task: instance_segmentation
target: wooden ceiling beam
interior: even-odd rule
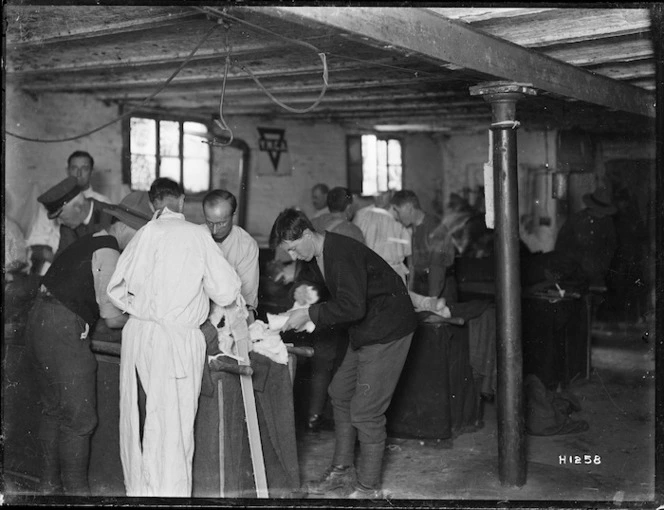
[[[511,19],[523,16],[532,16],[533,14],[554,10],[554,8],[485,8],[478,7],[474,8],[426,8],[426,9],[451,19],[458,19],[467,23],[471,23],[488,20],[498,20]]]
[[[146,56],[119,60],[115,58],[105,59],[97,59],[65,65],[53,65],[50,61],[48,67],[19,70],[15,70],[10,66],[7,70],[7,75],[17,79],[30,78],[48,73],[49,76],[58,75],[101,72],[108,73],[114,73],[146,68],[170,67],[174,68],[186,60],[191,50],[187,50],[166,55],[162,54],[157,56],[150,54]],[[288,45],[277,43],[270,47],[252,45],[241,48],[233,48],[232,59],[261,59],[277,52],[282,52]],[[228,51],[222,47],[218,48],[201,48],[190,58],[189,63],[195,63],[210,60],[218,60],[222,66]]]
[[[34,92],[92,91],[105,89],[128,88],[156,88],[163,84],[168,75],[168,70],[162,69],[146,71],[141,74],[136,73],[132,78],[125,78],[104,73],[96,76],[89,76],[83,82],[79,76],[53,79],[48,71],[41,72],[39,77],[44,77],[43,81],[38,80],[36,75],[25,81],[14,74],[7,73],[6,78],[9,82],[19,83],[23,90]],[[224,64],[221,60],[218,65],[213,67],[207,66],[202,70],[199,66],[185,67],[179,76],[174,79],[169,86],[189,86],[199,83],[222,85]],[[267,80],[285,78],[301,79],[308,76],[322,84],[322,74],[323,68],[321,64],[314,64],[305,66],[287,68],[265,67],[261,69],[251,69],[252,73],[261,80]],[[349,61],[340,63],[328,63],[329,81],[333,83],[338,73],[345,73],[363,71],[369,76],[371,70],[366,63]],[[244,71],[233,66],[229,73],[228,82],[252,79]],[[373,63],[376,69],[380,67],[381,62],[377,61]],[[136,65],[138,71],[142,70],[142,66]],[[384,59],[385,62],[391,62],[391,59]],[[440,82],[446,81],[442,76]]]
[[[543,49],[542,52],[552,58],[563,61],[576,66],[587,66],[615,62],[624,62],[652,58],[654,53],[651,39],[641,38],[629,41],[619,39],[614,43],[602,39],[593,43],[565,45],[551,49]]]
[[[403,112],[408,115],[415,115],[419,112],[433,112],[443,115],[472,113],[474,109],[489,112],[484,103],[474,103],[460,106],[447,107],[446,103],[433,101],[424,102],[413,100],[411,101],[385,101],[379,104],[349,104],[328,106],[322,103],[314,110],[318,114],[340,113],[363,114],[382,112]],[[229,102],[224,104],[224,114],[244,114],[250,112],[260,113],[269,111],[286,113],[281,106],[271,102],[260,104],[254,104],[246,102]],[[306,107],[308,104],[301,104],[298,100],[291,103],[282,101],[290,106]],[[177,105],[178,101],[170,100],[167,105]],[[211,107],[219,107],[212,102],[204,106]],[[156,99],[153,104],[161,104]],[[198,106],[203,106],[200,102],[195,102]]]
[[[408,87],[412,94],[425,94],[430,92],[421,92],[420,88],[429,83],[435,82],[440,83],[440,78],[426,78],[395,80],[366,80],[361,82],[353,81],[335,81],[329,84],[327,91],[327,95],[345,91],[354,94],[363,94],[365,90],[372,91],[378,89],[394,89],[401,90]],[[181,95],[185,91],[195,92],[199,96],[210,96],[219,97],[222,80],[216,78],[214,82],[207,81],[203,82],[171,85],[159,94],[159,97]],[[277,82],[270,82],[268,89],[272,94],[291,93],[295,90],[300,93],[317,92],[321,90],[321,82],[301,82],[294,84],[290,81],[282,80]],[[252,95],[263,93],[254,82],[248,79],[245,84],[240,84],[240,80],[227,86],[226,94],[230,96]],[[110,100],[123,99],[136,100],[146,96],[145,88],[136,86],[126,90],[103,92],[104,97]],[[442,97],[455,96],[465,96],[465,91],[445,89],[439,92],[434,92]]]
[[[648,9],[587,9],[561,8],[512,20],[510,23],[489,20],[473,24],[475,28],[489,34],[523,46],[540,48],[554,44],[577,43],[611,37],[639,34],[650,31],[650,20]]]
[[[631,62],[621,62],[609,63],[596,66],[589,66],[589,68],[592,72],[618,80],[629,80],[637,78],[654,77],[655,73],[655,70],[649,62],[641,61],[633,61]]]
[[[478,31],[465,24],[439,16],[425,10],[413,8],[404,9],[353,7],[255,7],[243,6],[242,11],[251,11],[260,16],[276,17],[299,24],[333,26],[363,44],[370,44],[383,49],[387,47],[397,48],[405,52],[413,52],[506,80],[530,83],[535,87],[559,95],[649,117],[655,117],[655,95],[648,91],[583,70]]]
[[[32,47],[41,47],[46,45],[70,42],[99,37],[153,29],[179,23],[184,20],[203,17],[200,12],[192,9],[179,12],[171,12],[148,17],[110,23],[103,23],[88,25],[69,31],[65,30],[45,36],[35,36],[23,39],[7,38],[6,47],[15,50]],[[75,7],[80,9],[85,7]]]

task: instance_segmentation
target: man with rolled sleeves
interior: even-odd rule
[[[49,220],[58,219],[59,225],[59,240],[57,249],[52,258],[47,255],[45,257],[46,263],[40,273],[45,274],[51,262],[66,248],[79,238],[87,234],[96,232],[110,226],[112,217],[107,212],[111,205],[93,198],[87,198],[76,177],[71,176],[64,179],[41,195],[37,199],[45,208]]]
[[[237,199],[231,192],[221,189],[216,189],[207,193],[203,199],[202,204],[206,227],[210,232],[214,241],[221,250],[226,259],[237,273],[241,281],[241,293],[250,312],[249,321],[253,322],[256,317],[258,302],[259,272],[259,248],[257,243],[251,235],[238,225],[234,225],[233,220],[237,207]]]
[[[88,469],[90,449],[90,438],[97,424],[96,401],[96,376],[97,362],[90,348],[89,332],[100,317],[109,328],[122,328],[128,317],[112,304],[106,293],[107,284],[116,266],[120,251],[127,245],[137,230],[150,221],[151,213],[145,191],[130,193],[110,214],[120,220],[105,230],[85,235],[70,245],[56,258],[43,278],[38,296],[29,314],[26,329],[26,349],[35,370],[42,409],[39,430],[41,469],[40,467],[40,490],[45,494],[58,494],[63,488],[66,495],[90,496]],[[59,184],[47,191],[46,205],[54,212],[59,211],[72,228],[76,227],[75,214],[67,208],[78,195],[78,188],[67,183]]]

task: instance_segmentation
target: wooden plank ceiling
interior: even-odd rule
[[[505,8],[265,7],[189,7],[182,3],[171,6],[48,5],[6,4],[6,82],[32,94],[77,92],[93,95],[106,102],[210,118],[218,116],[226,57],[231,55],[222,111],[227,120],[234,115],[329,120],[367,130],[378,125],[404,130],[447,131],[487,129],[491,109],[482,99],[469,95],[469,87],[484,81],[509,80],[532,83],[539,95],[519,102],[518,112],[522,123],[537,127],[581,127],[596,131],[651,130],[655,109],[655,70],[648,9]],[[318,53],[325,53],[328,85],[320,104],[306,113],[294,113],[276,105],[255,82],[250,73],[279,100],[297,110],[307,109],[319,98],[323,82],[323,62]],[[184,61],[186,65],[162,92],[146,103],[144,99],[157,91]],[[187,62],[188,56],[212,26],[217,27]]]

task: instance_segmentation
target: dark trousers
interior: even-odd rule
[[[390,343],[369,345],[354,349],[349,346],[345,356],[330,385],[329,392],[334,410],[335,423],[350,423],[357,431],[357,437],[361,443],[378,443],[387,439],[385,413],[390,403],[406,359],[412,339],[412,333]]]
[[[42,414],[39,430],[43,450],[42,483],[44,477],[51,478],[50,483],[57,485],[58,471],[61,466],[65,492],[83,494],[87,492],[87,465],[89,454],[89,440],[97,424],[96,401],[96,378],[97,362],[90,348],[90,339],[80,339],[85,329],[85,322],[54,298],[39,296],[31,309],[26,327],[26,346],[34,368],[39,391]]]

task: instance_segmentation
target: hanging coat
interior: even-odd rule
[[[185,220],[183,215],[165,209],[137,233],[121,255],[108,287],[108,293],[113,303],[131,316],[123,329],[120,374],[120,450],[127,496],[190,497],[192,488],[191,474],[194,445],[194,426],[205,358],[206,343],[199,326],[207,319],[210,299],[222,307],[236,303],[244,308],[244,302],[240,294],[240,280],[209,234]],[[142,446],[140,441],[137,373],[146,394],[146,412]]]

